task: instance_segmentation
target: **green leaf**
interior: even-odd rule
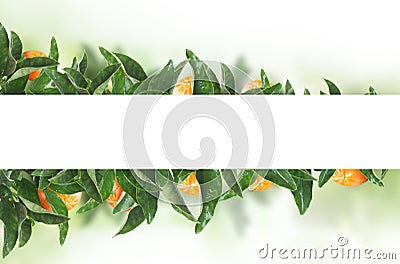
[[[120,53],[113,53],[116,55],[123,65],[126,73],[131,77],[139,81],[144,81],[147,77],[146,73],[140,65],[140,64],[128,56]]]
[[[57,43],[55,37],[52,37],[51,42],[50,49],[49,58],[53,59],[54,61],[58,61],[59,57],[59,52]]]
[[[8,58],[9,50],[9,40],[7,32],[3,25],[0,22],[0,76],[2,75],[6,67]]]
[[[34,184],[28,180],[24,178],[23,177],[20,181],[16,181],[17,192],[19,197],[24,198],[36,204],[36,205],[40,205],[40,199],[39,199],[37,191]]]
[[[61,170],[57,175],[50,179],[51,183],[59,183],[63,184],[65,183],[69,183],[74,180],[74,179],[78,174],[78,170]]]
[[[77,214],[82,214],[90,211],[96,208],[100,205],[100,203],[92,199],[89,199],[86,203],[77,210]]]
[[[320,173],[318,183],[318,185],[320,188],[324,186],[322,185],[325,185],[333,175],[335,173],[336,169],[323,169]]]
[[[311,174],[311,173],[306,170],[302,169],[289,169],[288,171],[292,176],[293,177],[300,179],[307,180],[316,180],[314,181],[318,180],[314,178]]]
[[[77,57],[74,57],[72,62],[71,67],[73,69],[78,70],[78,68],[79,66]]]
[[[12,56],[10,52],[8,55],[8,57],[6,67],[5,67],[3,75],[9,76],[13,74],[15,72],[16,68],[16,61]]]
[[[28,81],[29,75],[25,75],[25,76],[20,77],[7,82],[3,87],[4,91],[4,94],[24,94],[26,86]]]
[[[53,211],[54,212],[61,215],[68,217],[68,210],[65,204],[58,195],[54,192],[50,190],[46,190],[44,191],[46,199],[50,205]],[[63,223],[59,224],[59,241],[60,245],[63,245],[67,236],[68,232],[69,226],[68,222]]]
[[[197,170],[196,173],[196,178],[200,185],[202,201],[201,211],[198,218],[198,222],[195,227],[195,234],[200,233],[210,221],[214,215],[216,206],[217,206],[222,190],[222,181],[221,176],[219,170]]]
[[[133,208],[129,213],[126,221],[122,227],[114,237],[123,234],[125,234],[133,230],[137,227],[144,222],[145,218],[146,219],[142,209],[140,206],[137,206]]]
[[[18,238],[18,218],[16,209],[13,205],[13,203],[8,200],[0,199],[0,210],[1,208],[0,218],[4,224],[4,238],[2,255],[4,259],[14,248]]]
[[[45,69],[46,74],[47,74],[54,83],[58,89],[61,94],[77,94],[77,92],[74,85],[73,85],[65,74],[62,74],[54,70],[49,70]]]
[[[89,174],[87,170],[79,170],[79,174],[78,172],[79,177],[79,181],[82,186],[85,190],[89,196],[91,198],[100,203],[104,202],[103,201],[100,192],[96,183],[96,179],[92,176],[94,175]]]
[[[249,185],[250,187],[251,181],[255,173],[255,171],[251,169],[247,169],[242,171],[239,180],[239,185],[242,191],[242,192],[247,189],[248,189]],[[238,195],[231,189],[227,191],[220,197],[220,200],[226,200]]]
[[[42,71],[40,75],[34,80],[32,84],[29,88],[29,92],[33,93],[34,94],[44,94],[45,92],[46,86],[48,86],[51,81],[50,77],[44,72]]]
[[[39,184],[38,188],[39,190],[43,190],[47,189],[50,185],[50,180],[49,182],[50,177],[40,177],[39,180]]]
[[[209,66],[198,58],[193,52],[187,49],[186,51],[186,55],[193,70],[194,74],[194,85],[193,94],[221,94],[221,87],[215,74]]]
[[[320,91],[320,95],[326,95],[326,93],[322,91]]]
[[[60,224],[68,221],[70,219],[69,218],[63,215],[58,214],[50,212],[44,209],[40,206],[36,204],[31,202],[28,200],[21,197],[20,198],[21,200],[24,204],[28,210],[28,216],[32,218],[33,220],[47,224],[51,225],[56,224]]]
[[[229,187],[234,193],[240,197],[243,197],[241,188],[237,180],[235,171],[228,169],[221,171],[221,173],[223,178]]]
[[[32,221],[28,219],[25,219],[22,223],[20,227],[19,238],[19,248],[24,247],[29,240],[31,236],[32,232]]]
[[[144,190],[140,189],[136,189],[136,201],[143,211],[143,213],[148,224],[150,224],[154,218],[157,211],[158,205],[158,197],[157,199],[158,194],[156,193],[152,193],[152,194]]]
[[[381,180],[377,177],[372,169],[360,169],[360,170],[365,177],[371,182],[374,184],[378,185],[379,187],[383,187],[384,185]]]
[[[15,32],[11,31],[11,38],[12,42],[11,47],[11,54],[15,60],[20,60],[22,57],[22,52],[23,48],[22,43],[19,37]]]
[[[101,177],[101,184],[100,193],[102,197],[103,201],[104,201],[112,194],[115,180],[116,176],[115,170],[105,170]]]
[[[234,76],[232,72],[228,66],[222,63],[221,62],[221,66],[222,76],[223,86],[229,94],[237,94],[235,87],[235,80]]]
[[[262,86],[262,89],[266,89],[266,88],[270,87],[270,83],[268,77],[265,72],[264,69],[261,69],[260,74]]]
[[[46,57],[35,57],[33,58],[26,58],[17,62],[17,65],[16,70],[22,69],[25,68],[44,68],[56,66],[59,64],[58,62],[50,58]]]
[[[369,95],[377,95],[377,93],[373,87],[371,85],[369,88]]]
[[[59,169],[35,169],[31,174],[32,176],[45,177],[53,177],[57,175],[60,171]]]
[[[384,179],[386,175],[389,170],[387,169],[382,169],[381,172],[381,180],[383,180]]]
[[[122,190],[132,197],[135,201],[136,197],[136,188],[132,183],[126,176],[123,170],[117,170],[116,173],[116,177],[120,186],[121,186]]]
[[[304,90],[304,95],[310,95],[310,91],[306,88]]]
[[[324,80],[328,86],[329,90],[329,94],[332,95],[340,95],[341,93],[338,87],[332,82],[330,80],[324,79]]]
[[[287,188],[291,190],[296,190],[296,183],[291,175],[287,170],[281,169],[271,169],[267,171],[268,172],[257,170],[256,172],[261,175],[264,179],[268,180],[282,187]]]
[[[118,64],[112,65],[108,66],[100,71],[95,77],[92,81],[89,87],[89,92],[92,93],[97,89],[100,88],[104,88],[103,86],[106,84],[113,75],[120,67],[119,63]]]
[[[153,76],[152,77],[149,82],[148,90],[153,91],[158,91],[161,93],[163,93],[172,88],[173,88],[174,74],[174,67],[173,62],[171,59],[164,68],[157,74]]]
[[[279,83],[275,84],[275,85],[262,88],[262,93],[267,95],[280,94],[282,90],[282,84],[280,83]],[[254,90],[258,90],[256,89],[251,89]]]
[[[135,200],[129,195],[126,193],[125,193],[113,209],[112,213],[115,214],[125,211],[131,208],[135,204]]]
[[[51,182],[50,187],[53,190],[59,193],[64,194],[73,194],[84,191],[83,187],[76,182],[64,183],[57,183]]]
[[[84,76],[80,71],[75,70],[71,68],[64,68],[64,70],[73,82],[79,87],[83,88],[87,88],[89,84],[85,77]]]
[[[79,72],[84,75],[85,75],[86,72],[88,67],[88,58],[86,53],[84,50],[83,56],[79,64]]]
[[[303,215],[309,207],[310,204],[312,199],[312,193],[313,181],[308,180],[304,180],[296,178],[294,178],[297,187],[296,190],[291,191],[294,197],[296,204],[301,215]]]
[[[290,82],[288,81],[290,80],[287,80],[285,86],[285,94],[290,95],[295,95],[295,93],[293,88]]]

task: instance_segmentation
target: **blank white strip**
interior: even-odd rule
[[[397,122],[400,111],[400,96],[367,96],[346,95],[342,96],[266,96],[275,122],[276,146],[271,168],[400,168],[400,159],[398,155],[400,148],[400,127]],[[132,97],[128,96],[0,96],[0,168],[128,168],[123,148],[123,130],[125,114]],[[162,96],[163,102],[171,106],[176,106],[188,97],[174,96]],[[160,152],[153,162],[154,168],[164,168],[171,162]],[[236,110],[235,100],[232,96],[216,96]],[[223,168],[227,162],[223,160],[217,160],[210,166]],[[260,144],[257,137],[248,137],[249,144],[255,145]],[[256,157],[249,155],[249,165],[257,164]],[[192,144],[190,138],[182,138],[181,145]],[[159,128],[152,122],[147,128],[150,132]],[[222,141],[222,149],[229,149],[226,142]],[[207,127],[207,133],[213,132],[213,127]]]

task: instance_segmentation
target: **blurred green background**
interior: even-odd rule
[[[81,56],[83,48],[96,54],[98,45],[127,53],[141,63],[147,71],[157,70],[171,58],[176,62],[185,59],[185,49],[190,48],[204,59],[221,61],[232,64],[248,65],[252,78],[258,78],[258,70],[263,67],[275,82],[290,79],[295,89],[309,88],[314,93],[325,87],[322,77],[332,79],[346,93],[363,93],[372,84],[380,94],[398,93],[397,85],[400,81],[400,39],[396,33],[400,18],[396,13],[398,9],[394,1],[280,1],[263,1],[249,0],[239,3],[205,0],[199,2],[177,1],[80,1],[76,0],[64,1],[37,0],[33,1],[0,1],[0,19],[6,28],[17,32],[23,41],[25,50],[36,49],[47,52],[51,36],[56,36],[60,48],[62,65],[70,64],[74,56]],[[387,252],[397,251],[398,233],[400,171],[390,171],[386,177],[384,189],[368,184],[355,188],[346,188],[330,182],[322,189],[316,189],[311,206],[305,216],[299,216],[290,192],[277,188],[257,193],[246,193],[245,199],[235,199],[221,203],[212,222],[200,235],[194,235],[194,225],[174,212],[167,204],[162,204],[155,220],[150,226],[143,225],[129,234],[112,239],[124,219],[124,215],[112,216],[110,207],[104,206],[87,216],[76,216],[73,212],[70,232],[64,247],[59,247],[57,228],[39,224],[35,226],[32,239],[24,249],[16,250],[0,264],[41,263],[161,263],[165,262],[188,263],[267,263],[258,258],[258,250],[267,243],[283,247],[326,247],[337,242],[338,236],[348,237],[350,245],[368,247]],[[92,55],[91,68],[95,69],[102,63],[99,55]],[[353,263],[348,260],[335,263]]]

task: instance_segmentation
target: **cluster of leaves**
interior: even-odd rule
[[[156,214],[161,193],[173,202],[173,209],[194,223],[196,233],[201,232],[212,218],[219,202],[238,196],[242,198],[244,193],[259,175],[281,187],[288,189],[292,194],[300,214],[304,214],[308,208],[312,199],[313,187],[315,180],[321,188],[334,173],[335,169],[317,170],[303,169],[281,170],[196,170],[196,179],[200,183],[201,209],[198,217],[193,214],[176,185],[185,180],[192,171],[186,170],[164,170],[0,170],[0,218],[4,225],[3,257],[7,256],[19,240],[19,247],[24,246],[30,238],[33,225],[37,222],[59,226],[60,244],[64,243],[67,235],[69,218],[67,208],[57,194],[72,194],[80,192],[84,193],[88,200],[77,210],[78,214],[86,213],[96,208],[106,200],[112,192],[114,181],[117,180],[125,193],[113,210],[113,215],[130,209],[126,221],[116,235],[124,234],[134,229],[144,222],[151,223]],[[23,45],[19,37],[14,31],[10,37],[0,22],[0,94],[170,94],[184,67],[188,64],[192,67],[194,78],[193,94],[242,94],[241,90],[235,89],[234,75],[228,66],[221,62],[222,82],[220,82],[211,68],[191,51],[186,51],[187,60],[175,66],[170,60],[160,72],[149,77],[139,63],[127,55],[109,51],[102,47],[98,48],[108,64],[92,78],[87,77],[88,57],[84,51],[81,60],[74,58],[71,66],[59,70],[59,54],[56,39],[52,38],[48,57],[24,58],[23,53]],[[264,70],[261,70],[261,87],[244,92],[244,94],[291,95],[296,94],[290,82],[271,84]],[[361,170],[369,181],[383,187],[382,180],[387,171],[383,170],[378,177],[374,170]],[[43,190],[53,212],[42,209],[37,190]],[[326,80],[330,94],[340,94],[340,90],[331,81]],[[33,81],[29,81],[30,72],[40,70],[40,75]],[[377,94],[371,86],[367,94],[372,95]],[[223,182],[231,188],[223,191]],[[318,170],[319,179],[313,177]],[[110,81],[113,89],[107,89]],[[303,94],[311,94],[306,88]],[[213,184],[204,184],[213,180]]]
[[[222,201],[237,197],[243,197],[243,193],[255,180],[259,176],[289,190],[292,194],[300,214],[304,214],[310,205],[313,195],[313,183],[317,181],[320,188],[328,181],[335,171],[334,169],[314,170],[307,169],[233,170],[196,170],[196,179],[200,184],[201,208],[200,213],[197,217],[191,211],[177,185],[186,179],[194,171],[188,170],[60,170],[36,169],[38,170],[0,170],[0,218],[4,224],[4,234],[3,257],[7,256],[15,246],[18,239],[20,248],[24,246],[30,238],[33,225],[38,222],[50,225],[58,225],[60,245],[64,243],[67,235],[69,218],[66,206],[57,194],[72,194],[83,192],[87,198],[86,202],[77,210],[77,214],[86,213],[96,208],[104,202],[112,193],[115,179],[117,180],[124,192],[122,197],[113,209],[113,214],[129,211],[126,221],[116,235],[124,234],[133,230],[145,221],[150,224],[156,215],[161,192],[170,202],[174,210],[195,223],[195,233],[201,232],[213,217],[217,205]],[[383,186],[382,180],[388,170],[382,170],[379,177],[374,170],[361,170],[369,181],[379,186]],[[52,208],[52,212],[43,209],[38,195],[38,190],[44,190],[46,199]],[[223,190],[223,181],[231,188]],[[319,172],[318,180],[312,176]],[[213,180],[213,184],[204,184]]]

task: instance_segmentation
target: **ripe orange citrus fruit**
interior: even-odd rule
[[[106,200],[109,205],[114,208],[118,202],[123,192],[123,191],[119,184],[117,180],[115,180],[113,188],[113,192]]]
[[[174,95],[191,95],[193,94],[193,90],[192,85],[193,79],[191,75],[180,80],[175,86],[172,93]]]
[[[30,50],[23,53],[23,54],[25,58],[43,57],[47,57],[45,56],[47,55],[39,51],[35,50]],[[39,70],[37,70],[30,73],[29,78],[30,81],[34,81],[39,75],[41,71]]]
[[[255,181],[250,185],[249,190],[254,191],[259,191],[266,190],[273,186],[274,184],[272,182],[265,179],[259,175],[258,175]]]
[[[81,198],[81,193],[71,194],[72,195],[66,194],[61,194],[57,193],[60,198],[62,199],[66,206],[68,210],[71,210],[80,202]]]
[[[253,89],[259,88],[263,85],[262,84],[261,80],[255,80],[253,81],[252,81],[246,84],[244,88],[243,87],[243,92]]]
[[[44,191],[42,190],[38,190],[38,194],[40,201],[41,207],[49,211],[52,211],[52,209],[49,203],[47,202]]]
[[[61,199],[65,204],[68,210],[72,210],[80,201],[81,197],[81,193],[69,194],[64,194],[56,193]],[[38,194],[42,208],[43,208],[51,212],[53,210],[52,209],[46,198],[45,194],[43,190],[38,190]]]
[[[337,169],[331,178],[335,182],[342,185],[347,186],[356,186],[360,185],[364,183],[368,180],[362,173],[360,170],[356,169]]]
[[[187,178],[178,185],[178,189],[183,192],[187,194],[195,196],[199,196],[200,194],[200,186],[196,178],[196,173],[194,172],[192,172]]]

